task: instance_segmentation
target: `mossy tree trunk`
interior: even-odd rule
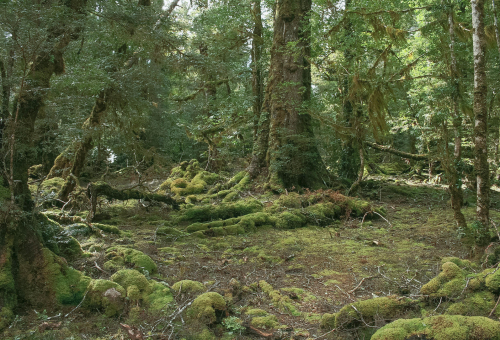
[[[83,16],[83,10],[87,0],[64,1],[67,11],[67,21],[47,29],[47,38],[21,85],[14,103],[14,111],[5,130],[8,135],[8,150],[10,160],[8,182],[14,198],[15,205],[11,205],[6,216],[0,223],[0,310],[4,307],[11,309],[19,302],[35,306],[47,305],[52,302],[55,293],[47,284],[52,273],[47,267],[47,261],[40,236],[34,205],[28,185],[28,169],[32,164],[33,156],[33,134],[37,117],[43,105],[52,74],[58,74],[64,71],[63,51],[72,40],[77,38],[81,28],[79,19]],[[53,1],[42,4],[42,10],[50,11]],[[2,204],[8,204],[5,200]]]
[[[96,131],[100,127],[108,105],[108,99],[112,94],[113,90],[111,87],[100,92],[90,116],[83,125],[83,130],[85,131],[85,135],[82,141],[77,143],[76,147],[74,147],[75,151],[70,172],[71,175],[67,177],[64,185],[59,193],[58,198],[64,202],[68,201],[69,195],[74,189],[77,183],[77,179],[80,175],[85,165],[87,154],[93,147],[93,142]]]
[[[462,116],[459,109],[459,104],[460,90],[458,78],[459,74],[458,69],[457,60],[455,52],[455,34],[454,29],[455,25],[453,17],[453,8],[450,8],[448,15],[448,24],[450,43],[450,77],[452,88],[452,113],[454,137],[454,146],[453,157],[449,156],[446,162],[445,167],[448,177],[448,186],[451,197],[451,203],[457,225],[464,230],[468,227],[464,216],[461,210],[463,203],[463,196],[462,183],[459,172],[462,161],[461,149],[462,147]],[[448,150],[448,142],[446,139],[446,145],[447,155],[451,154]]]
[[[252,49],[251,53],[252,59],[252,92],[254,99],[253,106],[254,126],[253,139],[255,143],[257,139],[257,135],[260,117],[263,101],[263,84],[262,67],[261,63],[263,47],[263,39],[262,35],[263,31],[261,7],[261,0],[254,0],[252,6],[252,14],[254,21],[254,26],[252,38]]]
[[[482,237],[481,243],[485,243],[489,241],[489,192],[490,188],[489,181],[488,148],[487,149],[488,129],[487,86],[486,71],[486,45],[484,16],[484,0],[471,0],[472,8],[473,38],[474,72],[474,104],[475,126],[474,131],[475,153],[475,169],[477,181],[477,203],[476,218],[482,225],[484,229]]]
[[[267,89],[268,107],[270,116],[269,139],[269,182],[271,187],[283,187],[288,188],[297,187],[316,188],[324,185],[328,179],[328,174],[322,160],[315,142],[311,117],[307,112],[307,103],[311,97],[311,70],[309,61],[310,53],[310,32],[308,26],[311,7],[311,0],[282,0],[277,2],[270,70],[270,83]]]

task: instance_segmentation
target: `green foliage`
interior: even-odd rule
[[[226,329],[230,332],[230,334],[236,333],[240,333],[246,329],[242,324],[243,322],[242,320],[235,316],[231,316],[226,318],[222,321],[222,323]]]

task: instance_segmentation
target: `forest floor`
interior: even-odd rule
[[[384,218],[366,219],[344,217],[324,227],[309,225],[303,228],[284,230],[265,226],[251,233],[204,238],[158,233],[158,229],[175,221],[174,227],[182,231],[189,223],[174,219],[177,213],[165,205],[147,206],[136,200],[121,202],[103,202],[98,211],[101,222],[119,227],[120,234],[81,235],[77,237],[88,257],[77,259],[69,264],[93,278],[109,279],[113,271],[103,269],[108,258],[106,250],[114,246],[127,246],[145,253],[155,261],[159,271],[150,279],[165,282],[170,286],[181,280],[200,281],[210,290],[225,296],[231,315],[244,325],[249,325],[248,309],[260,309],[270,325],[260,328],[261,335],[241,329],[236,325],[210,326],[211,333],[217,338],[233,339],[246,338],[258,339],[269,333],[271,328],[281,328],[293,339],[364,339],[355,329],[345,333],[341,330],[332,331],[319,328],[322,314],[337,312],[344,306],[355,301],[391,295],[418,297],[422,286],[439,273],[441,258],[454,257],[478,260],[483,256],[484,250],[472,250],[461,243],[450,206],[448,193],[444,186],[390,176],[374,176],[360,192],[360,197],[371,202],[375,206],[384,206],[387,213]],[[50,320],[62,321],[62,329],[40,334],[36,327],[57,313],[28,310],[16,317],[15,321],[4,335],[8,339],[129,339],[125,332],[120,326],[121,322],[134,322],[144,335],[152,339],[187,338],[209,339],[210,336],[194,336],[196,330],[187,326],[176,335],[155,326],[158,319],[145,312],[133,321],[122,316],[109,318],[79,308],[63,319],[56,317]],[[284,309],[277,302],[276,297],[263,288],[262,280],[268,283],[283,296],[288,296],[291,305]],[[278,196],[259,196],[248,191],[241,191],[241,199],[254,196],[266,206],[271,206]],[[499,194],[495,192],[491,202],[497,202],[491,213],[493,220],[500,221]],[[174,296],[178,306],[187,305],[193,298],[180,292]],[[472,203],[462,210],[469,222],[474,219],[475,209]],[[235,285],[248,288],[236,292]],[[74,309],[68,307],[63,314]],[[438,307],[433,314],[441,313]]]

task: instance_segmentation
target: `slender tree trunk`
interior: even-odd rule
[[[252,58],[252,92],[254,99],[253,105],[254,125],[253,139],[254,143],[257,141],[257,135],[260,117],[263,101],[263,89],[262,68],[261,61],[263,45],[263,41],[262,34],[263,30],[261,8],[261,0],[255,0],[253,3],[252,13],[254,20],[254,26],[252,42],[252,50],[251,54]]]
[[[77,183],[76,180],[80,175],[85,165],[86,157],[91,148],[92,150],[95,131],[100,127],[108,105],[108,97],[112,94],[113,90],[110,88],[101,91],[97,99],[90,116],[84,124],[83,129],[86,132],[82,142],[77,145],[72,164],[70,175],[67,177],[64,185],[59,193],[58,198],[65,202],[68,200],[70,194],[74,189]]]
[[[308,60],[310,56],[310,34],[308,26],[311,7],[311,0],[282,0],[277,3],[270,71],[270,75],[273,79],[268,88],[270,121],[269,146],[269,183],[272,188],[280,188],[305,187],[313,189],[325,185],[328,180],[328,174],[321,158],[315,142],[311,117],[306,111],[305,105],[311,96],[311,68]]]
[[[459,110],[459,105],[458,101],[459,97],[459,91],[458,74],[457,61],[455,51],[455,37],[454,28],[453,9],[450,9],[448,16],[448,24],[450,40],[450,73],[453,90],[452,95],[452,110],[453,120],[454,142],[454,150],[453,157],[448,157],[447,166],[449,181],[448,186],[450,191],[452,208],[454,212],[454,216],[458,226],[464,230],[467,226],[466,220],[461,210],[463,203],[462,181],[460,179],[460,175],[457,168],[461,162],[461,149],[462,127],[462,117]],[[448,143],[447,139],[445,142]]]
[[[494,117],[494,122],[489,124],[491,125],[493,130],[493,138],[495,149],[495,153],[494,157],[496,166],[499,167],[499,155],[500,133],[500,117],[498,113]],[[494,26],[498,52],[500,57],[500,31],[498,22],[498,18],[497,7],[495,1],[496,0],[492,0],[492,6],[494,17]],[[494,94],[495,98],[497,96]]]
[[[478,221],[482,224],[484,231],[482,242],[486,242],[490,239],[488,234],[489,226],[489,172],[487,143],[488,127],[488,111],[486,98],[487,92],[486,65],[486,57],[484,15],[484,0],[471,0],[472,8],[473,38],[474,72],[474,103],[475,125],[474,131],[475,151],[475,169],[477,180],[477,207],[476,216]]]

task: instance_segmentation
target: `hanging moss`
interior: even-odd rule
[[[403,319],[397,320],[381,328],[372,336],[371,340],[405,340],[411,337],[416,339],[422,337],[435,340],[500,340],[500,323],[496,321],[483,317],[470,317],[457,315],[451,316],[447,316],[437,316],[421,319]]]

